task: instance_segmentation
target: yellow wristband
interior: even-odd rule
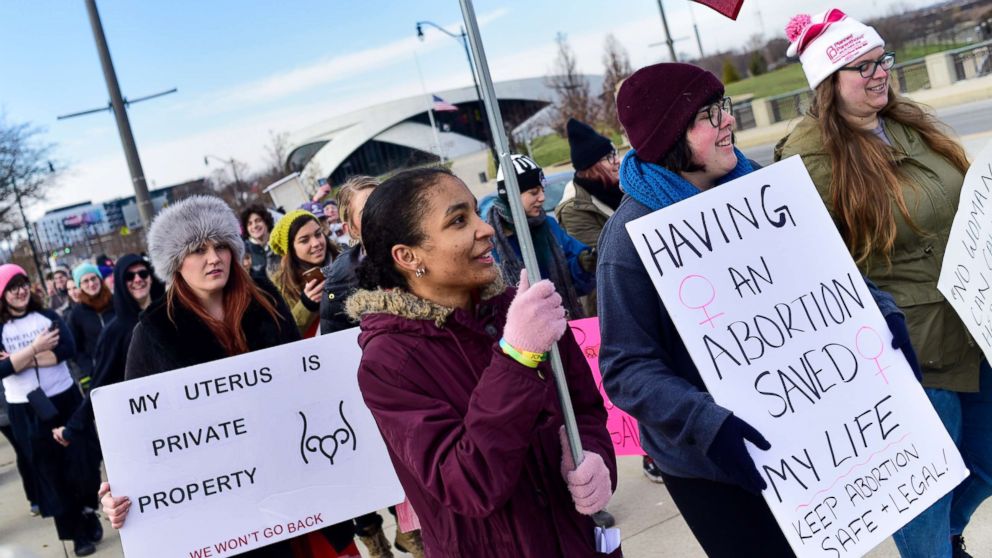
[[[533,368],[535,368],[542,362],[547,361],[547,353],[538,353],[526,351],[520,351],[508,343],[505,338],[500,340],[499,344],[504,353],[523,365]]]

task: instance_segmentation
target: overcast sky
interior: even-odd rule
[[[428,19],[457,32],[462,20],[457,0],[392,1],[296,0],[173,0],[169,2],[136,2],[132,0],[97,0],[123,93],[131,99],[178,86],[179,93],[131,106],[129,114],[147,179],[156,188],[207,175],[218,165],[204,166],[204,155],[239,159],[255,169],[262,166],[270,132],[293,132],[322,119],[376,103],[422,93],[414,56],[419,58],[427,91],[436,91],[472,84],[461,44],[430,29],[423,43],[415,37],[415,21]],[[133,193],[119,138],[110,112],[56,122],[57,115],[106,105],[108,98],[83,0],[0,1],[0,108],[8,123],[31,123],[45,128],[42,140],[57,144],[56,155],[71,167],[47,201],[31,209],[33,217],[52,207],[88,200],[101,201]],[[566,33],[584,72],[602,73],[602,40],[612,32],[628,50],[635,68],[668,59],[663,36],[656,0],[572,1],[477,0],[475,4],[493,77],[499,80],[546,75],[554,60],[556,32]],[[928,1],[839,0],[835,1],[746,0],[736,23],[689,0],[664,0],[677,51],[693,56],[699,54],[692,36],[692,19],[698,24],[705,52],[741,48],[752,35],[779,36],[798,5],[808,14],[835,6],[860,19],[933,3]]]

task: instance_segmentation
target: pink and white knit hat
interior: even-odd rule
[[[815,88],[837,70],[875,48],[884,46],[884,42],[875,29],[849,17],[840,10],[832,9],[811,17],[806,14],[800,14],[793,17],[785,28],[786,35],[790,42],[786,55],[790,57],[798,56],[811,89]]]

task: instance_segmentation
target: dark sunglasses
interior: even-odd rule
[[[135,271],[125,271],[124,276],[125,282],[129,282],[134,281],[135,277],[139,277],[144,280],[150,278],[150,272],[146,269]]]

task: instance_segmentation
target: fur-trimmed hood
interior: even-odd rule
[[[384,314],[411,320],[432,321],[438,328],[442,328],[455,309],[426,300],[402,289],[380,289],[370,290],[360,289],[350,296],[346,305],[346,310],[350,318],[357,322],[368,314]],[[486,301],[504,293],[506,289],[506,284],[498,273],[496,280],[483,289],[479,295],[479,301]]]

